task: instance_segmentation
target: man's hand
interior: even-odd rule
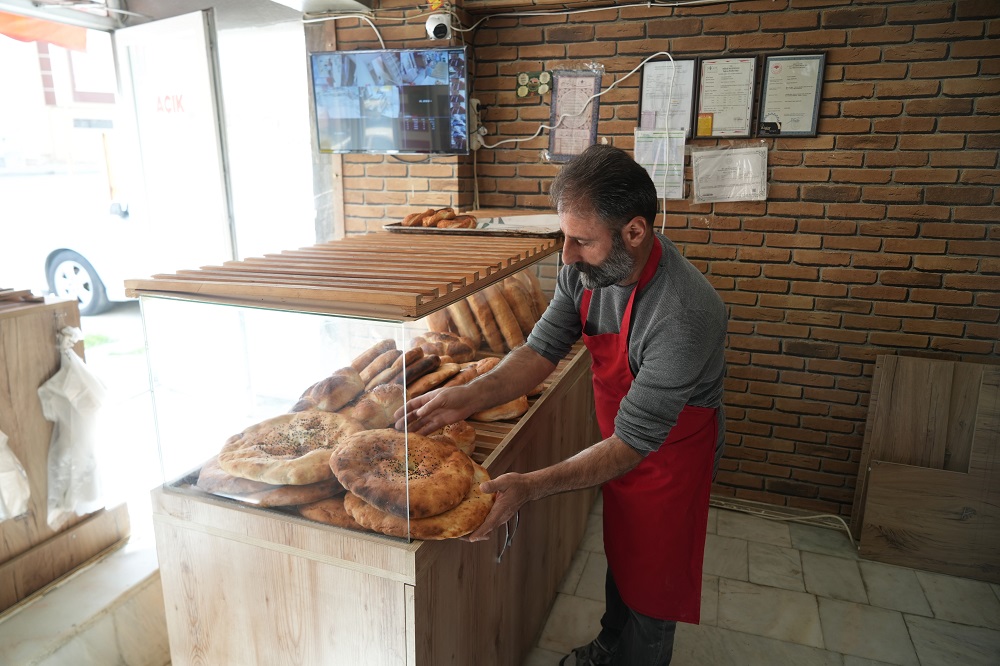
[[[496,493],[495,502],[490,512],[481,526],[465,538],[471,542],[486,540],[494,529],[510,520],[523,504],[533,499],[532,492],[532,486],[528,476],[516,473],[508,473],[481,484],[480,489],[485,493]]]
[[[406,426],[409,432],[425,435],[432,433],[443,427],[463,420],[477,410],[471,399],[470,391],[466,385],[457,387],[440,388],[412,399],[396,411],[394,415],[396,429],[402,431],[404,427],[404,412]]]

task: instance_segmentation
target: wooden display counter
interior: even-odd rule
[[[523,507],[514,541],[498,564],[497,556],[504,539],[503,527],[488,542],[471,543],[464,541],[412,542],[321,525],[290,514],[260,509],[198,492],[166,488],[153,491],[153,512],[173,664],[253,664],[492,665],[520,664],[538,639],[562,578],[582,538],[596,490],[553,496]],[[509,471],[526,472],[563,460],[600,438],[594,413],[589,353],[579,344],[550,378],[550,385],[517,423],[477,424],[477,447],[475,455],[494,477]]]
[[[129,534],[128,512],[124,505],[72,518],[57,531],[47,525],[48,479],[48,456],[53,424],[44,418],[37,389],[60,369],[61,357],[57,344],[57,333],[65,326],[80,327],[78,303],[69,301],[48,304],[0,298],[0,428],[9,438],[8,445],[25,469],[29,481],[30,495],[27,513],[0,523],[0,613],[18,604],[101,553],[120,544]],[[83,358],[83,343],[77,343],[76,352]]]
[[[503,527],[491,540],[474,544],[460,540],[413,542],[323,525],[280,510],[259,508],[192,489],[187,476],[153,492],[154,521],[173,665],[317,664],[458,666],[521,663],[538,639],[561,580],[582,538],[596,490],[557,495],[523,507],[513,544],[498,563],[498,553],[504,541]],[[132,295],[296,312],[310,312],[406,323],[418,320],[528,267],[561,249],[561,238],[491,238],[379,233],[212,267],[126,282]],[[561,461],[600,439],[594,411],[589,352],[579,343],[548,380],[547,388],[517,422],[478,424],[474,457],[494,477],[509,471],[527,472]]]

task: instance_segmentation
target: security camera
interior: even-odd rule
[[[440,39],[450,39],[452,34],[450,22],[450,16],[446,14],[435,14],[428,17],[426,24],[426,29],[428,37],[433,40]]]

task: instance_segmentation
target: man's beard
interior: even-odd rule
[[[575,262],[574,267],[579,271],[582,284],[586,290],[591,290],[609,286],[620,283],[630,276],[635,266],[633,258],[628,252],[622,239],[620,233],[613,233],[612,247],[607,258],[598,265],[592,265],[585,262]]]

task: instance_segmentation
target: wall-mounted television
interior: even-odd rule
[[[468,119],[468,60],[466,48],[459,47],[323,52],[311,53],[311,67],[319,150],[327,153],[469,154]]]

